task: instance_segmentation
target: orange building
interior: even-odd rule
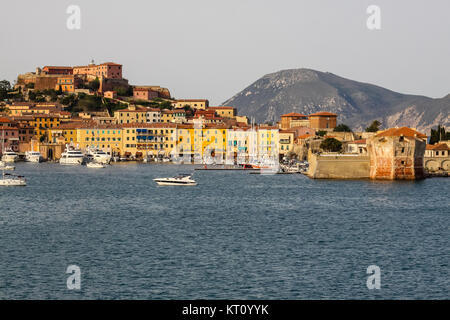
[[[293,112],[287,114],[281,115],[281,129],[285,130],[297,126],[301,126],[300,124],[305,121],[304,125],[305,124],[304,126],[308,126],[308,117],[305,115],[298,113]]]
[[[60,89],[64,92],[74,92],[77,87],[78,89],[79,84],[83,81],[76,76],[72,75],[65,75],[67,76],[58,77],[56,88],[56,91]]]
[[[337,114],[332,113],[328,112],[316,112],[318,113],[311,114],[307,117],[309,117],[309,126],[314,129],[325,130],[331,130],[335,128],[337,123]]]
[[[89,77],[87,78],[95,79],[96,77],[100,78],[115,79],[122,79],[122,65],[111,62],[107,62],[100,65],[90,64],[86,66],[77,66],[73,67],[73,75],[85,75]]]

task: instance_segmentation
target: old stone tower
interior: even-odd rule
[[[424,178],[424,172],[423,161],[425,152],[427,136],[415,130],[405,127],[393,128],[384,131],[372,137],[368,141],[367,146],[370,157],[370,178],[384,180],[411,180]]]

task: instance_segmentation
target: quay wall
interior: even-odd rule
[[[320,179],[368,179],[370,175],[370,161],[368,156],[364,156],[347,154],[329,154],[325,155],[309,154],[309,171],[305,174],[311,178]]]

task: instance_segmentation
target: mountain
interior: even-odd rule
[[[344,123],[356,130],[361,130],[368,126],[373,120],[380,120],[384,127],[407,126],[416,128],[422,132],[429,133],[430,129],[440,124],[450,127],[450,95],[439,99],[435,99],[423,96],[401,94],[375,85],[349,80],[327,72],[321,72],[309,69],[291,69],[269,74],[264,76],[222,104],[236,107],[240,114],[255,118],[256,122],[274,122],[279,121],[280,115],[292,112],[298,112],[306,115],[321,111],[329,111],[338,114],[338,123]]]

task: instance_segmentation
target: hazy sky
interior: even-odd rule
[[[309,0],[270,0],[166,0],[162,1],[124,0],[40,0],[36,1],[9,1],[2,3],[0,13],[0,78],[15,80],[18,73],[33,71],[36,66],[53,65],[84,65],[94,59],[96,63],[114,61],[124,65],[124,76],[131,84],[146,85],[160,85],[169,88],[175,98],[208,98],[212,104],[220,104],[265,74],[284,69],[305,67],[330,72],[355,80],[373,83],[400,92],[442,97],[450,92],[450,0],[421,1],[417,0]],[[71,3],[81,7],[81,30],[71,30],[66,28],[66,9]],[[381,30],[371,31],[366,27],[367,7],[373,3],[381,8]]]

